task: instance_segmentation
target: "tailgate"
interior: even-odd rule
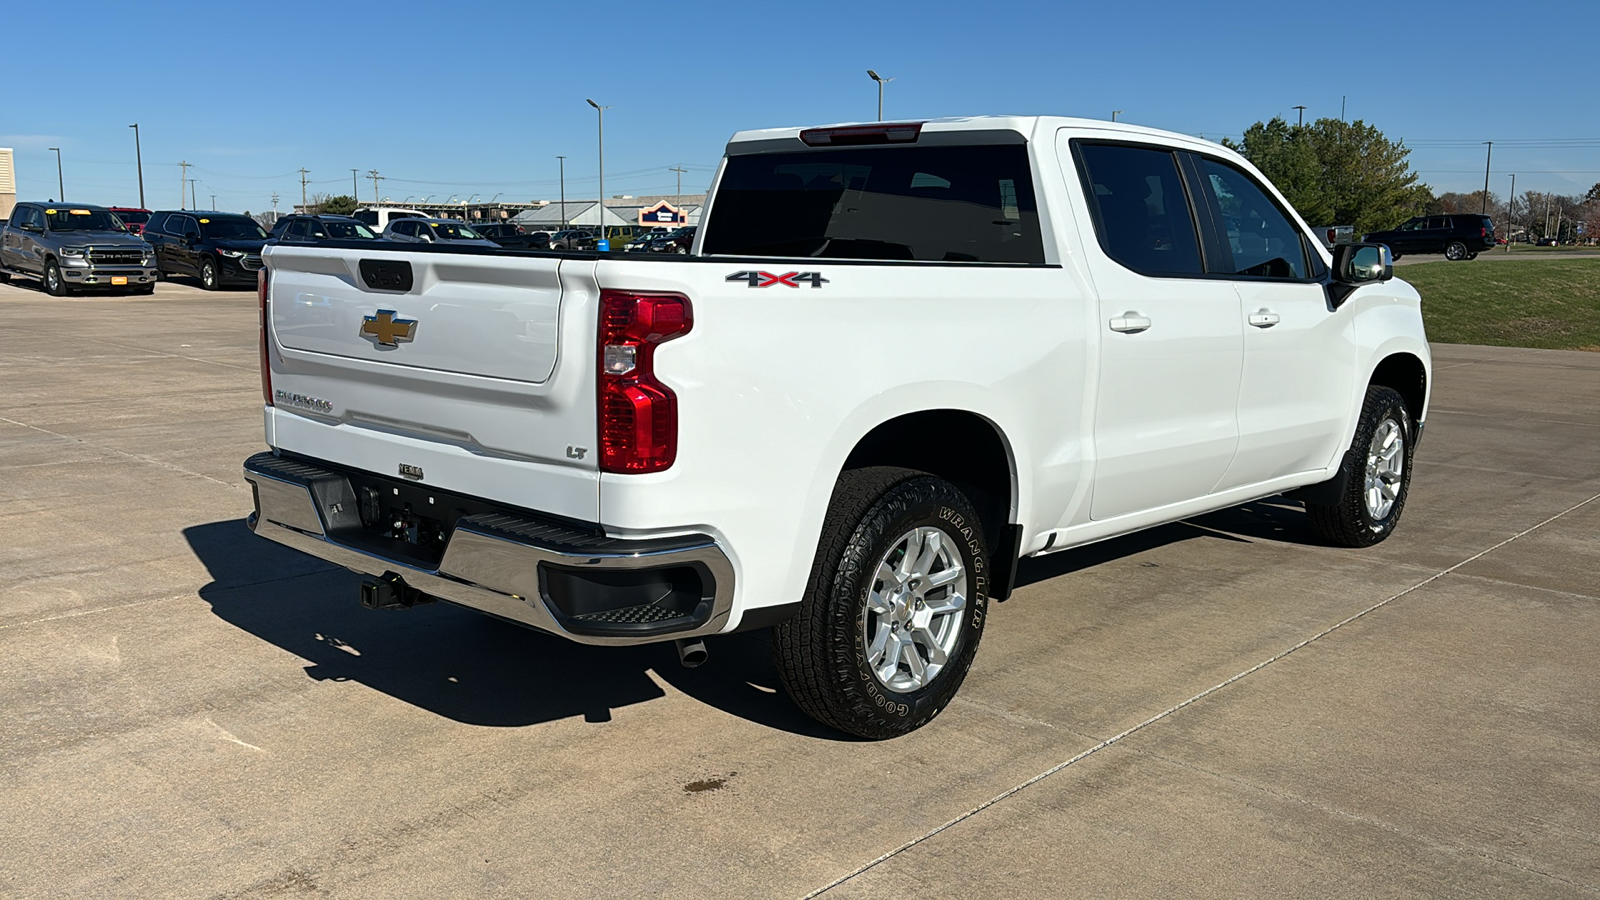
[[[593,343],[595,293],[592,261],[404,249],[271,246],[267,251],[275,406],[269,413],[269,441],[280,449],[393,477],[400,471],[421,472],[424,483],[508,504],[589,521],[597,519]],[[562,343],[579,351],[561,355]]]

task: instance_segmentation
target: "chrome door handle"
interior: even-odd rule
[[[1129,311],[1118,317],[1114,317],[1109,320],[1109,326],[1112,331],[1123,333],[1138,333],[1149,329],[1152,323],[1148,317]]]
[[[1248,323],[1252,326],[1263,329],[1272,327],[1280,322],[1280,318],[1278,314],[1263,309],[1248,315]]]

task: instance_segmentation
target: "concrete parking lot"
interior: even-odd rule
[[[27,283],[0,290],[0,896],[711,897],[1558,897],[1600,892],[1600,354],[1436,345],[1436,394],[1405,520],[1393,539],[1367,552],[1317,547],[1297,504],[1272,499],[1025,564],[1015,598],[994,608],[979,659],[960,696],[929,728],[885,744],[846,740],[803,717],[780,692],[762,634],[717,639],[703,668],[682,670],[671,647],[585,649],[442,604],[396,613],[360,609],[355,575],[252,537],[241,524],[252,503],[238,464],[261,446],[254,296],[163,283],[153,297],[47,298]]]

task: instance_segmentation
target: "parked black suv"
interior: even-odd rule
[[[326,240],[377,240],[379,236],[360,220],[348,216],[294,214],[277,219],[270,233],[270,238],[285,243],[314,243]]]
[[[1361,242],[1383,243],[1389,246],[1396,260],[1404,254],[1443,254],[1451,261],[1469,260],[1476,257],[1477,253],[1495,247],[1494,223],[1490,216],[1475,214],[1450,214],[1414,217],[1394,230],[1365,234]]]
[[[505,248],[513,249],[550,250],[550,235],[546,232],[526,232],[521,226],[507,222],[505,223],[483,223],[473,224],[472,228],[481,235]]]
[[[153,212],[142,237],[156,249],[157,262],[163,276],[180,275],[196,275],[206,290],[216,290],[228,284],[255,286],[258,271],[262,268],[261,252],[269,234],[253,219],[245,215],[191,210]]]

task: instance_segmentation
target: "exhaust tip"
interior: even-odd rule
[[[677,639],[675,644],[681,664],[686,668],[696,668],[705,662],[709,656],[704,642],[699,639]]]

